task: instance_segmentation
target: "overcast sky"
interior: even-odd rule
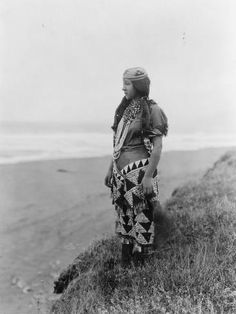
[[[132,0],[0,0],[0,119],[10,121],[31,121],[90,122],[97,122],[109,127],[112,123],[114,111],[122,96],[122,74],[127,67],[142,66],[148,71],[151,81],[151,92],[150,97],[157,101],[168,115],[172,132],[236,132],[235,118],[236,114],[235,102],[236,98],[235,84],[236,70],[235,7],[233,0],[147,0],[143,1]]]

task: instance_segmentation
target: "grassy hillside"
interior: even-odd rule
[[[57,287],[64,291],[60,298],[52,307],[52,313],[60,314],[85,313],[236,313],[236,167],[236,151],[224,155],[200,180],[188,184],[175,190],[171,198],[165,205],[165,209],[169,216],[168,223],[163,224],[159,229],[158,239],[158,248],[153,256],[149,259],[144,267],[133,267],[126,269],[120,268],[120,247],[119,240],[115,237],[99,241],[82,254],[61,274]]]

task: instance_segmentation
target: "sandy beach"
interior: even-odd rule
[[[39,161],[5,165],[0,165],[0,213],[1,217],[0,228],[0,263],[1,267],[0,302],[0,313],[9,314],[47,313],[46,308],[53,297],[53,282],[61,270],[67,266],[81,251],[85,249],[95,240],[114,232],[114,219],[115,215],[108,190],[102,183],[111,157],[100,157],[98,158],[74,159]],[[214,148],[195,151],[175,152],[164,152],[159,167],[161,203],[165,201],[176,187],[201,176],[228,148]]]

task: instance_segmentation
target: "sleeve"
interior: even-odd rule
[[[168,132],[168,120],[164,112],[156,103],[152,103],[150,106],[150,128],[148,136],[150,139],[156,136],[161,136],[165,135],[166,136]]]

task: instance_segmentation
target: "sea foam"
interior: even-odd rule
[[[113,137],[112,130],[106,133],[102,132],[84,132],[78,131],[74,132],[70,131],[63,132],[56,130],[48,132],[38,130],[37,132],[33,131],[29,127],[26,132],[7,132],[6,130],[0,134],[0,164],[23,162],[37,160],[45,160],[67,158],[77,158],[103,156],[112,154],[112,147]],[[202,133],[186,134],[176,134],[170,133],[167,137],[163,138],[163,151],[178,150],[193,150],[211,147],[228,147],[236,146],[236,134],[206,134]]]

